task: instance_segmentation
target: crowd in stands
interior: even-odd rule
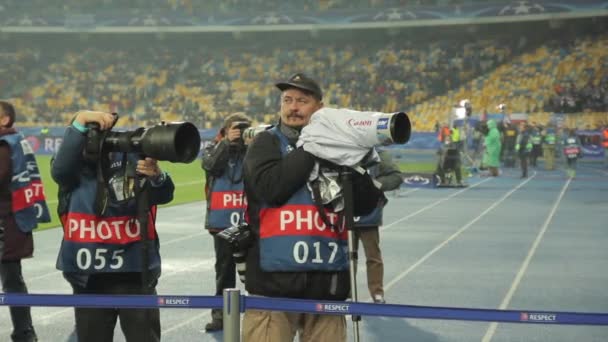
[[[163,46],[156,42],[122,42],[132,47],[73,47],[64,50],[60,47],[36,51],[43,60],[48,54],[53,57],[28,70],[32,75],[23,77],[24,89],[12,93],[19,112],[33,120],[62,125],[77,108],[94,108],[125,113],[122,124],[149,124],[164,120],[187,119],[205,127],[214,127],[221,123],[225,114],[236,111],[247,111],[260,122],[274,122],[279,97],[272,84],[294,70],[296,60],[299,70],[318,78],[324,84],[326,105],[389,112],[405,109],[432,96],[442,93],[505,62],[513,53],[508,43],[498,44],[492,40],[467,43],[451,40],[417,44],[398,37],[381,43],[364,40],[356,42],[325,44],[296,42],[278,47],[262,43],[251,46],[206,46],[194,48],[190,46],[173,47]]]
[[[606,117],[608,99],[606,89],[608,70],[608,35],[603,33],[598,35],[566,37],[549,40],[531,52],[525,53],[491,72],[480,76],[442,95],[422,102],[412,109],[417,118],[430,117],[448,118],[446,108],[452,107],[462,99],[470,99],[476,113],[497,113],[496,106],[501,103],[507,103],[509,113],[531,113],[539,121],[547,121],[550,112],[580,112],[597,113],[596,117]],[[422,130],[432,130],[432,123],[424,121],[417,127]]]
[[[577,87],[574,83],[564,84],[558,84],[554,87],[555,95],[546,103],[545,110],[549,111],[565,113],[577,113],[587,109],[594,111],[603,111],[608,112],[608,75],[603,75],[598,85],[591,80],[581,88]],[[608,65],[608,55],[604,62],[604,66]]]
[[[532,113],[536,121],[545,122],[552,111],[565,112],[563,97],[573,97],[577,111],[606,113],[608,101],[608,37],[607,33],[562,35],[557,41],[544,34],[517,40],[512,29],[506,37],[493,32],[490,36],[479,34],[473,40],[464,30],[447,36],[431,31],[427,36],[420,30],[413,34],[409,30],[393,36],[379,32],[358,32],[350,38],[324,37],[313,38],[300,34],[274,34],[272,43],[257,33],[238,38],[204,38],[199,35],[177,35],[161,39],[151,35],[120,35],[92,42],[75,38],[66,42],[57,39],[44,44],[22,42],[0,45],[0,97],[10,99],[30,125],[62,125],[81,107],[121,113],[120,126],[149,126],[160,121],[187,120],[202,128],[218,127],[229,112],[245,111],[258,122],[275,123],[279,95],[272,84],[291,73],[304,72],[320,80],[325,91],[324,101],[328,106],[387,112],[408,110],[417,131],[432,131],[435,121],[444,122],[452,107],[462,99],[470,99],[476,114],[496,112],[496,104],[507,103],[508,113]]]

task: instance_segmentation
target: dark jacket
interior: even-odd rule
[[[87,137],[70,126],[66,130],[62,144],[53,160],[51,174],[59,187],[60,193],[58,210],[63,224],[66,217],[79,215],[95,222],[105,221],[115,219],[125,220],[137,216],[136,199],[130,196],[122,200],[117,199],[118,193],[107,194],[103,202],[107,203],[103,212],[98,214],[95,204],[96,193],[102,190],[98,185],[95,165],[85,163],[82,152]],[[112,241],[129,238],[125,232],[111,234],[113,239],[108,240],[96,235],[95,239],[79,240],[74,237],[81,234],[74,233],[69,239],[69,231],[65,229],[56,267],[64,272],[64,276],[70,283],[85,287],[89,274],[110,272],[131,273],[137,278],[141,268],[139,248],[142,242],[134,237],[127,243],[120,244]],[[152,183],[149,192],[149,203],[151,207],[151,222],[153,222],[156,205],[170,202],[173,198],[174,184],[166,173],[164,179],[157,184]],[[136,160],[135,155],[128,155],[126,166],[121,159],[122,153],[117,153],[108,167],[110,171],[106,180],[106,189],[112,188],[108,185],[118,176],[133,177]],[[87,263],[88,268],[82,269],[76,258],[80,250],[88,249],[91,256],[97,256],[97,251],[106,250],[101,257],[106,257],[105,268],[99,269]],[[151,273],[150,281],[155,282],[160,273],[159,237],[154,233],[155,237],[150,248],[149,268]],[[112,255],[112,250],[118,251]],[[121,258],[119,263],[115,258]],[[115,232],[112,230],[104,232]]]
[[[288,200],[299,190],[305,186],[315,162],[315,157],[301,148],[296,149],[282,157],[279,139],[270,132],[261,132],[250,146],[246,155],[244,164],[245,182],[245,190],[248,202],[248,221],[256,238],[253,245],[248,251],[246,264],[247,264],[245,285],[248,292],[255,295],[275,297],[286,297],[308,299],[343,300],[348,297],[350,290],[349,275],[348,271],[330,272],[263,272],[260,266],[259,235],[259,210],[263,202],[271,205],[280,206]]]
[[[384,192],[394,190],[400,187],[403,182],[402,175],[397,165],[393,162],[391,154],[385,151],[379,151],[380,162],[367,168],[374,179],[374,180],[380,183],[380,189]],[[354,228],[363,228],[376,227],[382,225],[383,208],[386,203],[383,201],[379,201],[378,205],[378,209],[369,215],[357,218]]]
[[[11,151],[7,143],[0,143],[0,258],[4,261],[15,261],[24,258],[31,257],[33,253],[33,240],[32,233],[23,233],[18,227],[12,212],[12,196],[10,186],[12,174]],[[15,133],[14,129],[0,129],[0,135]]]
[[[392,157],[387,151],[382,151],[378,153],[380,157],[380,162],[377,166],[377,172],[374,179],[380,183],[382,191],[389,191],[394,190],[400,187],[403,182],[402,175],[397,165],[393,162]]]
[[[242,182],[240,175],[225,175],[229,162],[238,163],[243,161],[246,150],[246,146],[239,144],[230,144],[226,139],[220,139],[207,146],[204,151],[201,162],[201,166],[205,173],[206,181],[205,186],[205,190],[207,210],[209,213],[211,202],[211,191],[213,190],[215,182],[219,177],[226,176],[234,184]],[[227,227],[213,227],[208,223],[208,214],[206,218],[205,226],[211,233],[215,233]]]

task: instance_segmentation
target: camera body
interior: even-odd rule
[[[243,252],[247,250],[251,244],[253,240],[253,236],[250,228],[247,223],[243,223],[238,225],[227,228],[216,234],[218,237],[228,242],[232,248],[234,253],[239,252]]]
[[[241,133],[241,138],[243,138],[243,134],[245,130],[251,126],[251,125],[249,122],[245,121],[236,121],[232,123],[231,129],[239,129]]]

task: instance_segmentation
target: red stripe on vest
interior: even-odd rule
[[[212,210],[237,209],[243,209],[246,205],[246,200],[243,195],[243,191],[221,191],[215,192],[215,191],[211,193],[210,208]]]
[[[326,226],[314,205],[289,205],[278,208],[266,208],[261,210],[260,215],[260,237],[265,238],[279,236],[320,236],[330,238],[345,240],[347,239],[347,231],[343,226],[338,230]],[[329,221],[333,224],[337,223],[338,218],[337,214],[326,211]]]
[[[61,218],[64,232],[64,240],[80,243],[96,243],[119,244],[127,244],[141,240],[141,233],[138,222],[132,217],[127,216],[102,218],[92,214],[74,213],[69,213]],[[150,213],[148,220],[148,237],[151,241],[156,238],[156,234],[153,213]]]
[[[12,206],[13,212],[16,212],[26,208],[34,205],[34,203],[45,200],[43,186],[40,180],[34,180],[24,187],[17,189],[12,192]]]

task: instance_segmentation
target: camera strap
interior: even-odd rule
[[[100,216],[104,213],[107,208],[109,197],[109,191],[105,180],[107,178],[105,174],[109,167],[109,159],[107,155],[101,154],[100,155],[99,161],[96,165],[97,171],[96,169],[97,188],[95,196],[95,202],[94,206],[96,215]]]

